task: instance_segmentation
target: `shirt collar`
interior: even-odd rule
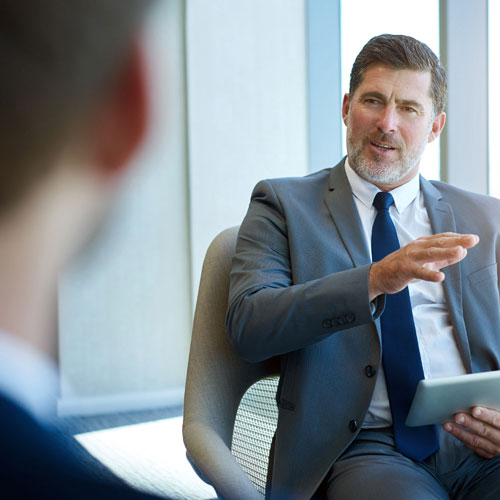
[[[352,168],[347,157],[345,164],[345,169],[348,180],[350,184],[353,195],[370,210],[373,209],[373,202],[376,195],[380,190],[379,188],[359,176]],[[415,200],[420,190],[420,180],[418,174],[409,181],[391,191],[394,201],[395,207],[400,214]]]
[[[56,407],[59,388],[59,380],[57,368],[54,363],[23,340],[13,335],[0,331],[0,392],[5,396],[22,407],[34,416],[37,420],[48,422],[53,421],[56,415]]]

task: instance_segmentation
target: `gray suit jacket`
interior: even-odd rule
[[[277,399],[280,409],[275,442],[271,492],[271,498],[306,499],[311,497],[335,460],[357,436],[369,406],[376,380],[368,365],[378,369],[382,360],[377,318],[384,303],[372,316],[368,296],[368,274],[371,260],[345,172],[343,160],[338,166],[301,178],[290,178],[261,181],[254,189],[249,209],[240,229],[231,275],[227,328],[229,338],[237,353],[247,360],[256,361],[281,355],[281,376]],[[434,233],[449,231],[479,234],[481,241],[461,263],[446,268],[444,287],[455,338],[467,370],[473,372],[500,369],[500,314],[498,261],[500,257],[500,200],[470,193],[439,182],[429,182],[421,177],[421,186]]]

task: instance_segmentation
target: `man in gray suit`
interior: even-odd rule
[[[500,369],[500,316],[498,260],[500,256],[499,222],[500,202],[492,198],[467,192],[439,182],[430,182],[418,175],[422,154],[427,144],[439,137],[445,123],[446,75],[435,54],[425,44],[406,36],[383,35],[370,40],[357,57],[352,70],[349,94],[345,95],[342,110],[347,132],[347,157],[336,166],[302,178],[265,180],[255,187],[249,209],[241,227],[232,269],[227,324],[229,339],[241,357],[255,362],[275,356],[281,357],[281,377],[278,391],[279,419],[272,452],[269,486],[269,498],[306,499],[314,496],[338,500],[496,499],[500,498],[500,412],[476,407],[470,414],[460,414],[443,427],[405,427],[404,422],[418,379]]]

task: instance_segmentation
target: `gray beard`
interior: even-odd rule
[[[361,141],[354,143],[351,138],[348,129],[347,138],[347,149],[350,166],[360,177],[372,183],[377,184],[389,185],[396,184],[407,176],[412,169],[419,163],[425,150],[426,142],[413,154],[402,153],[400,148],[401,155],[399,161],[393,162],[387,164],[385,159],[381,156],[374,159],[376,160],[368,160],[364,155],[363,151],[365,142],[369,138],[365,138]],[[381,141],[385,140],[382,137]]]

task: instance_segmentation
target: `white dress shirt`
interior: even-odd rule
[[[424,281],[419,281],[409,285],[409,292],[424,375],[426,379],[459,375],[466,373],[453,333],[446,302],[442,283],[435,283]],[[391,191],[394,201],[389,211],[395,226],[401,247],[422,236],[428,236],[433,234],[420,186],[418,175],[407,183]],[[368,248],[371,255],[371,242],[372,228],[377,212],[373,205],[374,198],[380,189],[358,176],[346,160],[345,169],[362,225]],[[363,427],[383,427],[392,425],[392,420],[386,386],[385,376],[381,365],[371,403]]]
[[[26,342],[16,336],[0,331],[0,393],[28,411],[38,420],[48,424],[56,417],[56,406],[59,386],[57,369],[54,363],[39,352]]]

